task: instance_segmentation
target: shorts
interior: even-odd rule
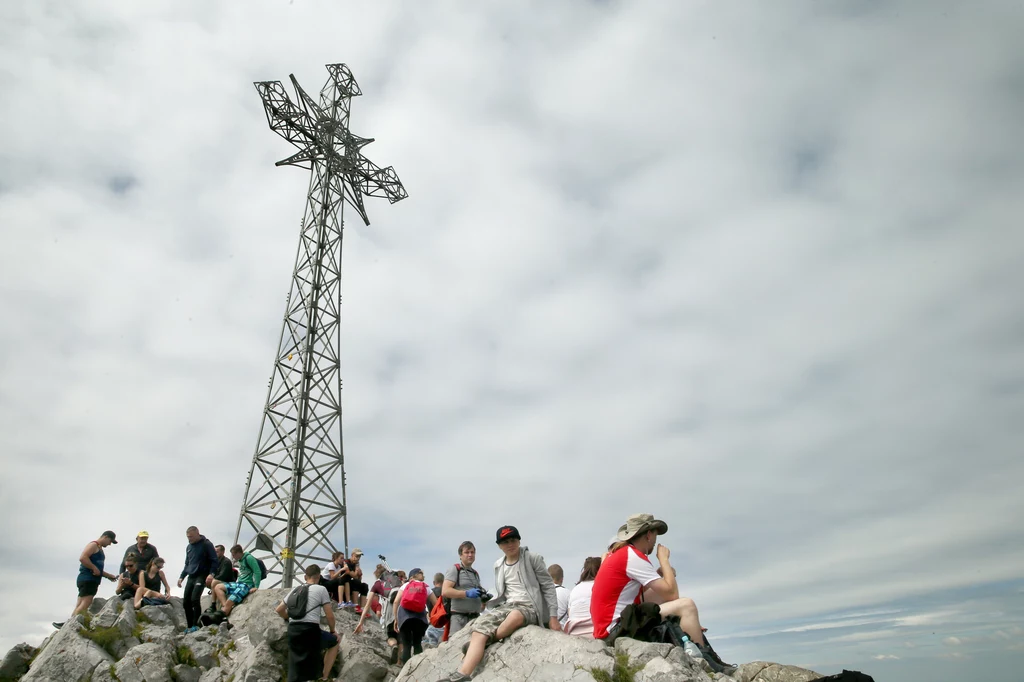
[[[225,583],[224,586],[227,599],[237,604],[240,604],[252,589],[246,583],[233,582],[235,583]]]
[[[321,650],[326,650],[336,646],[339,642],[338,636],[325,630],[320,630],[320,646]]]
[[[87,581],[79,580],[77,583],[79,597],[92,597],[97,594],[100,583],[99,581]]]
[[[513,610],[521,612],[524,617],[524,625],[540,625],[538,615],[531,603],[506,603],[486,611],[474,620],[470,626],[471,632],[477,632],[487,635],[489,639],[493,639],[499,627]]]

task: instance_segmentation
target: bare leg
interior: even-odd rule
[[[697,608],[693,600],[685,597],[659,605],[663,617],[674,615],[680,617],[680,627],[698,646],[704,646],[703,630],[700,624]]]
[[[230,614],[235,605],[235,603],[227,599],[221,609],[226,618]]]
[[[72,617],[88,610],[92,603],[94,598],[93,596],[87,596],[83,597],[79,597],[77,601],[76,606],[72,614]]]
[[[471,636],[470,644],[459,670],[463,675],[471,675],[483,658],[484,652],[488,642],[487,635],[474,631]],[[513,632],[523,626],[525,619],[522,613],[517,610],[512,610],[496,631],[495,639],[500,640],[506,638]]]
[[[322,676],[325,680],[328,679],[336,658],[340,646],[336,644],[325,652],[324,661],[324,667]]]

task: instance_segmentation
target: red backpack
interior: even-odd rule
[[[428,597],[428,589],[426,583],[418,580],[412,580],[406,585],[401,599],[400,606],[408,611],[418,613],[425,611]]]

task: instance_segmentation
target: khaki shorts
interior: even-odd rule
[[[505,603],[497,607],[486,611],[473,621],[470,626],[471,632],[477,632],[487,635],[489,639],[493,639],[498,628],[513,610],[519,611],[524,617],[524,625],[540,625],[538,615],[531,603]]]

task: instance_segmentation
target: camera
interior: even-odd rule
[[[493,599],[493,595],[487,591],[484,587],[479,587],[480,595],[479,597],[482,603],[485,603]]]

